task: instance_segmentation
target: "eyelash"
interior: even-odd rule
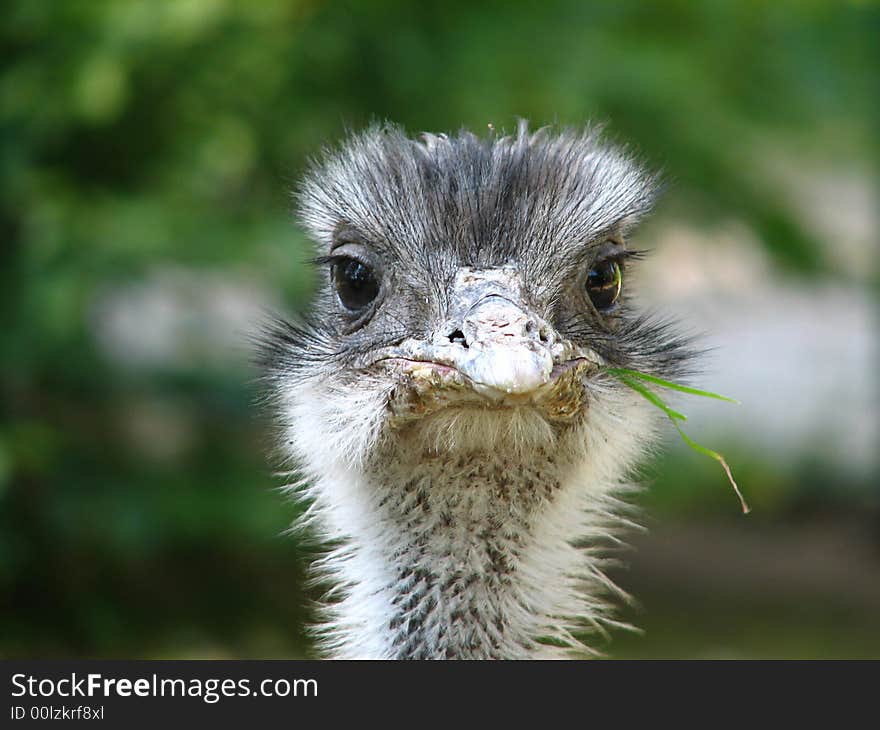
[[[636,261],[645,258],[648,252],[644,250],[635,249],[637,250],[622,250],[606,256],[604,256],[591,263],[591,267],[602,264],[608,261],[616,260],[622,262],[630,260]]]
[[[369,266],[368,262],[363,260],[359,257],[348,253],[344,254],[332,254],[316,257],[310,260],[311,264],[319,267],[324,266],[331,266],[340,262],[346,259],[353,259],[358,261],[364,265]]]

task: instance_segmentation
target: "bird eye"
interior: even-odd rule
[[[619,261],[615,259],[610,259],[598,263],[589,270],[586,278],[585,287],[590,300],[598,311],[607,310],[614,305],[620,295],[622,287],[622,271]]]
[[[379,284],[372,270],[360,261],[347,257],[342,257],[334,262],[331,272],[333,282],[339,298],[345,308],[352,311],[356,311],[362,309],[371,303],[377,296],[379,292]]]

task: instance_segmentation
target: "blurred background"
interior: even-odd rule
[[[303,627],[317,593],[302,582],[309,551],[283,532],[300,510],[280,494],[269,451],[271,425],[255,404],[260,393],[246,343],[266,311],[294,312],[307,304],[313,283],[306,241],[291,220],[290,192],[309,155],[373,120],[394,119],[412,132],[512,127],[521,116],[535,124],[605,122],[612,138],[629,142],[651,166],[665,170],[669,191],[633,243],[654,252],[637,273],[644,305],[679,317],[712,348],[699,384],[740,399],[742,406],[681,400],[694,438],[725,453],[754,512],[745,518],[717,463],[693,454],[670,434],[667,454],[646,468],[645,524],[616,579],[640,601],[622,612],[646,633],[617,633],[600,647],[616,657],[880,657],[880,513],[877,350],[880,9],[874,2],[579,2],[321,2],[317,0],[68,2],[25,0],[4,3],[0,32],[0,655],[8,657],[293,658],[313,655]]]

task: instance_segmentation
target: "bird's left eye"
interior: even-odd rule
[[[585,287],[590,300],[598,311],[604,311],[609,309],[615,304],[619,297],[622,289],[622,270],[618,259],[610,259],[598,263],[589,270],[586,278]]]
[[[340,301],[347,310],[354,311],[361,310],[371,303],[379,294],[379,283],[374,273],[368,266],[353,258],[341,257],[332,266],[332,279]]]

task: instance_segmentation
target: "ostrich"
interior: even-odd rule
[[[691,355],[685,340],[672,334],[668,325],[637,313],[629,300],[627,268],[638,253],[627,249],[624,236],[650,207],[658,182],[623,151],[603,141],[596,129],[531,131],[523,121],[513,135],[424,135],[414,140],[396,126],[375,127],[355,136],[314,163],[297,196],[300,220],[317,246],[323,276],[312,311],[296,322],[276,321],[266,334],[262,355],[277,407],[284,451],[303,477],[296,487],[309,505],[304,518],[330,546],[313,567],[319,577],[335,584],[317,629],[324,652],[335,658],[510,659],[583,655],[582,635],[614,623],[610,597],[620,592],[604,574],[603,549],[626,521],[627,476],[657,438],[657,410],[603,370],[610,365],[635,369],[666,378],[681,376]]]

